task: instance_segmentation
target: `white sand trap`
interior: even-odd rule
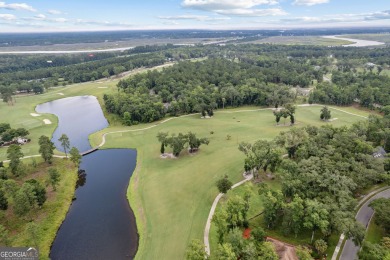
[[[338,118],[334,118],[327,121],[332,122],[338,120]]]
[[[32,113],[29,114],[34,117],[37,117],[42,116],[40,114]]]
[[[58,95],[64,96],[64,94],[62,93],[58,93]]]
[[[53,123],[48,119],[44,119],[43,122],[47,125],[49,125]]]
[[[97,87],[100,89],[107,89],[109,87]]]
[[[95,82],[98,84],[102,84],[104,82]]]

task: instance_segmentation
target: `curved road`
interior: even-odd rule
[[[356,220],[362,224],[367,228],[368,228],[369,223],[374,213],[374,210],[368,206],[373,200],[380,198],[390,198],[390,189],[387,189],[381,192],[380,192],[365,202],[361,208],[359,210],[356,216]],[[342,260],[353,260],[357,259],[357,255],[360,248],[359,247],[354,245],[353,241],[351,239],[347,240],[343,248],[339,259]]]

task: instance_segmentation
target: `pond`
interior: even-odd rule
[[[111,149],[107,150],[99,150],[90,154],[83,156],[79,171],[79,178],[75,195],[75,200],[72,204],[67,215],[58,232],[50,252],[50,259],[134,259],[138,246],[138,236],[135,218],[127,200],[126,195],[129,182],[136,165],[137,154],[135,150],[125,149]],[[89,135],[108,126],[108,123],[96,98],[92,96],[81,96],[61,99],[36,106],[37,112],[54,114],[59,118],[59,123],[52,140],[58,150],[63,150],[58,139],[64,132],[69,138],[72,146],[77,147],[81,153],[91,149],[88,139]]]
[[[93,96],[81,96],[77,97],[65,98],[45,103],[37,106],[35,110],[39,113],[46,113],[55,114],[59,120],[58,126],[53,135],[52,140],[58,150],[63,151],[59,141],[58,140],[62,134],[66,134],[69,138],[71,145],[79,149],[80,152],[88,151],[91,147],[88,138],[89,135],[107,127],[108,123],[104,115],[97,98]]]
[[[100,150],[83,157],[80,169],[85,170],[86,178],[85,184],[77,189],[75,195],[76,199],[72,205],[65,220],[62,225],[52,246],[50,257],[52,259],[130,259],[134,258],[138,245],[138,237],[135,218],[126,198],[126,193],[129,181],[136,164],[136,151],[124,149],[111,149],[107,150]]]

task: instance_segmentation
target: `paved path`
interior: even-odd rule
[[[386,190],[380,192],[365,202],[364,203],[363,205],[359,210],[356,216],[356,220],[362,224],[367,228],[374,213],[374,210],[368,206],[373,200],[380,198],[390,198],[390,189],[386,189]],[[351,239],[347,240],[343,248],[339,259],[342,260],[353,260],[357,259],[357,255],[360,248],[359,247],[354,245],[353,241]]]
[[[211,222],[217,206],[219,201],[222,197],[224,195],[223,193],[219,193],[215,199],[210,210],[209,215],[207,220],[206,225],[204,232],[204,239],[205,249],[207,254],[210,255],[209,233],[210,232]],[[253,177],[252,173],[251,175],[244,176],[245,179],[233,185],[232,188],[233,189],[239,186],[252,179]]]

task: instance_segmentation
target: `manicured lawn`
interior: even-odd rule
[[[11,210],[13,203],[12,199],[9,202],[9,209],[0,215],[0,222],[9,232],[9,246],[18,247],[25,247],[38,246],[40,253],[40,259],[49,259],[50,247],[55,238],[57,231],[65,218],[72,201],[73,196],[77,179],[77,169],[69,160],[59,159],[54,159],[53,164],[49,167],[56,167],[60,173],[61,179],[57,187],[57,191],[54,192],[51,186],[46,188],[47,194],[47,199],[41,209],[35,208],[25,217],[18,217],[13,214]],[[39,163],[36,169],[31,169],[32,171],[26,176],[16,179],[18,184],[22,185],[24,181],[31,179],[36,179],[44,185],[47,175],[47,171],[49,166],[45,163]],[[36,240],[33,237],[30,232],[26,232],[26,225],[32,220],[37,225]],[[25,160],[24,164],[31,164],[31,160]],[[37,162],[41,161],[39,158]]]
[[[129,130],[134,132],[125,132],[106,135],[106,145],[102,148],[136,148],[138,152],[138,164],[136,172],[132,177],[128,194],[131,206],[135,211],[140,234],[140,247],[136,259],[183,259],[188,242],[193,238],[202,239],[205,224],[212,202],[217,194],[214,182],[226,173],[234,183],[242,179],[243,161],[244,157],[237,149],[239,143],[243,141],[252,142],[261,138],[271,140],[281,131],[287,131],[289,126],[275,126],[273,113],[269,110],[253,111],[246,111],[254,108],[242,108],[233,110],[217,111],[213,119],[201,119],[199,115],[176,118],[162,124],[156,123],[131,127],[111,127],[91,136],[90,140],[94,146],[100,144],[102,134],[107,132]],[[210,146],[202,146],[199,153],[195,155],[189,155],[184,151],[179,159],[160,159],[159,154],[160,146],[155,137],[159,131],[168,131],[172,133],[193,131],[201,137],[210,137]],[[349,125],[363,119],[337,110],[332,110],[332,117],[339,118],[331,123],[325,123],[319,120],[321,106],[298,107],[296,117],[298,122],[297,127],[302,127],[309,124],[320,126],[326,124],[332,124],[336,126]],[[226,140],[227,135],[231,135],[231,140]],[[357,112],[369,115],[365,111]],[[209,133],[214,130],[214,134]]]
[[[192,238],[202,239],[205,224],[212,202],[217,194],[214,182],[226,173],[234,183],[241,180],[244,156],[237,149],[239,143],[243,141],[252,142],[262,138],[270,140],[280,132],[289,130],[290,126],[275,126],[274,117],[271,110],[251,111],[242,111],[259,108],[248,107],[239,109],[217,111],[213,119],[201,119],[199,115],[175,118],[165,123],[154,123],[128,127],[119,126],[114,116],[107,116],[112,126],[89,137],[93,147],[101,143],[103,133],[118,130],[138,130],[152,126],[152,128],[139,131],[111,134],[107,135],[105,148],[134,148],[138,149],[137,168],[132,178],[128,191],[128,198],[137,218],[137,223],[140,235],[140,247],[136,259],[183,259],[187,245]],[[37,104],[65,97],[81,95],[96,95],[100,101],[103,94],[116,91],[115,85],[118,80],[111,80],[101,83],[93,82],[55,89],[45,94],[18,98],[15,106],[8,106],[4,103],[0,104],[0,114],[1,122],[9,122],[14,128],[25,124],[31,133],[32,142],[22,148],[25,155],[38,154],[37,140],[43,134],[50,136],[56,127],[56,118],[52,115],[43,115],[37,118],[31,116]],[[168,131],[172,133],[193,131],[201,137],[209,137],[211,142],[209,146],[202,146],[198,154],[192,155],[183,152],[179,159],[161,159],[159,155],[160,145],[155,137],[159,131]],[[325,123],[319,120],[321,106],[297,107],[296,119],[298,128],[310,124],[320,126],[326,124],[332,124],[336,126],[348,125],[363,119],[340,111],[332,110],[332,118],[339,118],[331,123]],[[6,149],[2,148],[0,152],[0,160],[6,159]],[[43,125],[43,118],[51,119],[54,125]],[[352,112],[368,115],[365,111],[348,108]],[[231,140],[226,140],[227,135],[231,135]]]

